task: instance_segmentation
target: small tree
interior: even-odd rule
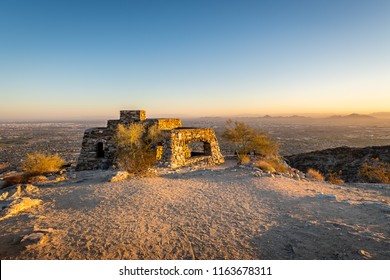
[[[242,122],[228,120],[224,131],[222,137],[227,141],[233,144],[236,153],[240,156],[245,155],[253,151],[256,153],[265,157],[278,157],[279,147],[278,143],[273,140],[264,132],[253,128],[249,126]]]
[[[116,133],[114,139],[116,146],[116,160],[120,169],[125,170],[132,174],[141,175],[146,173],[150,167],[154,165],[156,161],[155,145],[161,141],[161,134],[156,125],[151,126],[147,129],[144,124],[137,123],[133,123],[128,126],[119,125]]]

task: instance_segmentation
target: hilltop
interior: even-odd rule
[[[390,185],[362,184],[334,185],[324,182],[290,178],[284,175],[261,174],[252,168],[235,166],[235,162],[228,160],[225,164],[204,169],[183,168],[176,171],[169,171],[155,177],[136,178],[116,183],[107,182],[114,171],[84,171],[67,173],[67,180],[56,182],[55,177],[45,183],[37,184],[38,190],[23,195],[42,201],[41,205],[0,221],[0,255],[2,259],[390,259],[390,198]],[[3,189],[11,194],[14,188]]]
[[[322,174],[328,174],[332,172],[341,172],[340,177],[344,180],[350,182],[355,182],[359,181],[359,173],[360,169],[364,163],[368,163],[373,159],[377,159],[382,162],[390,164],[390,146],[376,146],[360,148],[356,147],[348,147],[344,146],[340,147],[298,154],[285,157],[291,166],[300,170],[305,171],[309,168],[313,168],[322,172]]]

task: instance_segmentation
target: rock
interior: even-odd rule
[[[5,216],[0,219],[5,219],[12,216],[19,214],[20,212],[24,212],[30,209],[31,208],[39,206],[42,202],[41,200],[37,199],[32,199],[28,197],[21,197],[23,198],[18,198],[13,201],[5,211]]]
[[[3,210],[9,207],[9,204],[12,202],[8,201],[0,201],[0,209]]]
[[[330,194],[321,194],[323,193],[317,195],[318,198],[335,199],[336,201],[336,195]]]
[[[13,199],[22,197],[23,196],[35,194],[39,193],[39,189],[35,186],[30,184],[25,184],[27,185],[18,185],[16,188],[15,192],[11,196]]]
[[[390,213],[390,206],[389,206],[385,204],[380,203],[371,201],[364,201],[362,204],[362,205],[367,206],[371,206],[376,208],[384,212]]]
[[[63,181],[68,180],[68,178],[64,176],[60,176],[62,177],[57,177],[52,181],[56,182],[60,182]]]
[[[1,193],[0,197],[0,201],[3,200],[7,199],[7,198],[9,194],[6,190],[5,192]]]
[[[109,182],[116,182],[125,180],[130,177],[130,174],[126,171],[118,171],[113,177],[109,179]]]
[[[21,241],[21,243],[25,242],[26,241],[30,241],[37,242],[41,241],[44,236],[44,234],[40,232],[35,232],[33,233],[32,233],[23,237]]]
[[[347,182],[358,182],[360,177],[359,176],[360,169],[363,163],[367,162],[367,159],[378,158],[382,162],[390,163],[390,145],[386,146],[377,146],[361,148],[343,147],[334,148],[293,155],[284,157],[289,161],[291,166],[300,170],[307,170],[311,168],[318,170],[323,174],[328,174],[330,169],[336,172],[342,171],[339,178]]]
[[[368,252],[364,250],[358,250],[358,253],[368,259],[371,259],[372,257],[372,255]]]

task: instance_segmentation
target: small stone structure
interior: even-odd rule
[[[159,166],[176,168],[176,167],[192,165],[213,165],[225,162],[220,152],[217,138],[213,129],[209,128],[181,127],[181,119],[146,119],[146,113],[142,110],[121,110],[119,120],[108,120],[107,127],[90,128],[85,131],[82,143],[81,151],[77,163],[76,170],[108,169],[115,164],[115,158],[116,148],[113,139],[119,124],[126,125],[133,123],[142,123],[149,127],[155,124],[161,132],[163,137],[163,141],[156,146],[156,157]]]

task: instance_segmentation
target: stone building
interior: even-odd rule
[[[121,110],[119,120],[108,120],[106,127],[100,127],[87,129],[84,134],[81,151],[77,163],[76,170],[108,169],[115,164],[115,158],[116,148],[113,139],[119,124],[128,125],[135,122],[145,124],[147,128],[155,124],[162,134],[163,140],[156,146],[156,158],[159,166],[175,168],[182,166],[195,165],[213,165],[225,162],[220,152],[217,138],[213,129],[209,128],[182,127],[181,119],[147,119],[145,111],[141,110]]]

